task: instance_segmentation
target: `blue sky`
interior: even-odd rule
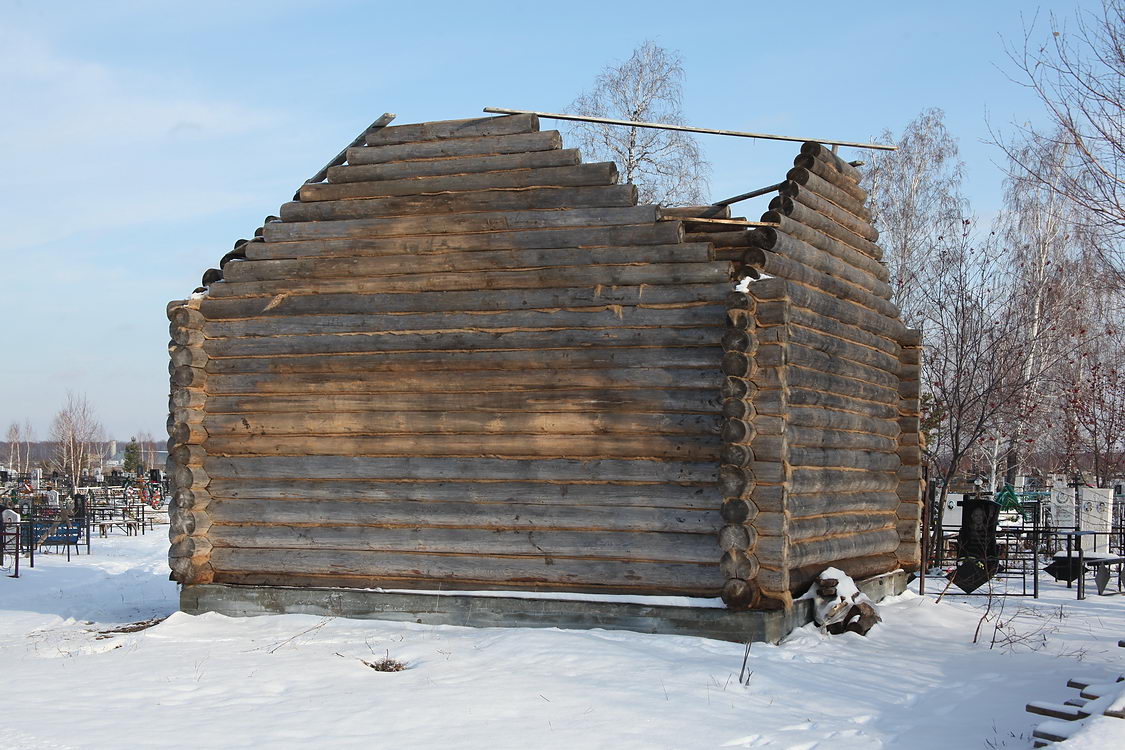
[[[67,2],[0,0],[0,266],[0,311],[6,355],[0,368],[0,432],[13,420],[32,419],[42,439],[68,389],[88,395],[112,435],[123,439],[143,429],[163,438],[167,393],[165,303],[190,293],[204,271],[292,195],[297,187],[384,110],[398,113],[398,123],[474,116],[487,106],[563,111],[605,65],[621,61],[645,38],[681,52],[686,68],[684,115],[696,125],[851,140],[869,139],[887,128],[897,132],[924,107],[942,107],[967,163],[967,190],[977,212],[987,217],[999,207],[1002,176],[987,130],[1042,118],[1035,101],[1014,82],[1003,44],[1020,44],[1037,7],[1026,2],[870,3],[774,3],[494,2]],[[700,140],[713,166],[711,193],[714,200],[769,184],[784,175],[796,145],[705,136]],[[1046,34],[1046,12],[1070,15],[1086,3],[1041,5],[1037,39]]]

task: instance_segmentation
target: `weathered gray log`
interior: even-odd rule
[[[538,210],[487,212],[444,218],[429,216],[410,216],[390,218],[359,219],[324,222],[275,222],[265,226],[265,243],[298,240],[338,238],[353,238],[443,234],[462,234],[476,232],[500,232],[539,229],[559,229],[571,227],[615,226],[655,222],[657,218],[657,206],[636,206],[621,208],[585,208],[569,210]]]
[[[874,515],[892,513],[898,504],[898,499],[894,492],[843,492],[828,491],[809,494],[790,493],[787,497],[787,508],[791,517],[812,516],[828,513],[860,512]]]
[[[217,414],[204,416],[203,424],[209,436],[352,435],[402,435],[406,434],[467,435],[503,434],[510,435],[717,435],[719,418],[715,415],[662,413],[640,414],[590,412],[586,413],[500,413],[484,416],[475,413],[422,411],[418,412],[362,412],[300,413],[231,415]]]
[[[210,477],[203,467],[191,467],[180,465],[174,465],[169,473],[172,485],[178,490],[206,490]]]
[[[788,321],[798,326],[815,330],[828,335],[847,340],[878,351],[890,357],[892,360],[883,360],[889,368],[890,361],[899,359],[899,348],[893,339],[873,334],[863,329],[790,303],[786,303]],[[778,302],[762,302],[758,309],[765,308],[770,305],[780,305],[784,303]],[[894,366],[893,371],[898,371],[900,367]]]
[[[898,479],[893,472],[873,472],[859,467],[852,469],[818,468],[794,467],[791,473],[789,490],[794,494],[801,494],[819,492],[894,492],[898,484]]]
[[[179,408],[187,408],[198,409],[204,405],[206,401],[206,392],[196,389],[172,388],[169,399],[169,411]]]
[[[793,305],[813,311],[823,316],[840,320],[874,335],[897,341],[906,330],[899,318],[874,311],[860,303],[839,298],[818,289],[790,282],[783,278],[770,278],[753,282],[749,288],[759,300],[771,300],[788,299]]]
[[[821,252],[825,253],[881,282],[888,282],[889,272],[884,264],[870,255],[836,238],[792,218],[781,210],[771,210],[762,214],[762,222],[776,222],[778,226],[775,231],[800,241]],[[820,219],[820,223],[829,222],[819,214],[812,212],[788,198],[780,197],[781,207],[789,207],[789,213],[807,213]],[[841,226],[838,233],[845,232]]]
[[[177,306],[169,312],[170,323],[175,327],[191,329],[200,329],[205,321],[203,315],[196,309],[183,306]]]
[[[547,310],[649,306],[687,306],[701,302],[720,302],[730,283],[649,286],[620,286],[600,289],[587,287],[504,291],[422,292],[410,294],[292,294],[244,299],[205,299],[202,307],[210,321],[290,315],[329,315],[449,312],[512,312],[520,310]]]
[[[743,378],[727,376],[723,378],[721,389],[721,394],[723,398],[732,399],[745,399],[749,400],[753,398],[757,390],[757,386],[750,380]]]
[[[174,311],[188,304],[188,300],[172,300],[167,303],[166,308],[166,314],[170,321],[172,316]]]
[[[455,181],[449,184],[440,182],[421,186],[411,185],[413,181],[431,178],[463,177],[491,172],[494,179],[530,179],[534,181],[551,180],[548,184],[565,184],[573,175],[598,173],[613,175],[612,180],[590,184],[610,184],[616,177],[616,169],[609,170],[601,163],[582,165],[578,149],[561,149],[549,151],[384,163],[367,165],[359,164],[334,167],[329,172],[335,179],[329,183],[303,185],[299,192],[301,200],[324,200],[354,197],[369,197],[367,190],[408,190],[407,195],[422,186],[420,192],[449,189],[463,189],[466,184],[491,184],[499,188],[503,184],[486,181],[482,183]],[[569,170],[554,177],[525,174],[520,178],[515,173],[535,171],[550,171],[574,166],[593,167],[598,169],[575,172]],[[401,182],[401,186],[380,187],[375,184],[381,182]],[[367,149],[358,149],[357,159],[367,154]]]
[[[721,463],[745,468],[751,466],[756,459],[749,445],[732,443],[724,443],[720,456]]]
[[[202,466],[206,454],[201,445],[203,439],[206,439],[206,432],[204,432],[201,440],[197,443],[189,443],[188,441],[178,440],[173,436],[172,442],[177,446],[169,452],[169,458],[175,463],[179,465],[190,466]]]
[[[220,478],[305,479],[444,479],[467,480],[476,479],[509,480],[588,480],[593,477],[603,481],[671,482],[712,484],[717,482],[718,465],[710,462],[648,461],[640,460],[522,460],[479,458],[446,459],[438,458],[358,458],[348,456],[268,457],[208,458],[205,463],[207,475]]]
[[[382,146],[440,140],[450,138],[468,138],[537,132],[539,128],[538,116],[522,114],[497,117],[482,117],[466,119],[439,121],[383,127],[368,133],[366,139],[368,146]]]
[[[786,348],[786,355],[788,363],[856,380],[886,390],[888,394],[888,402],[897,402],[897,376],[884,370],[862,364],[853,360],[840,358],[797,343],[789,343]],[[843,351],[847,349],[846,342],[836,338],[836,351]],[[212,342],[207,342],[205,349],[212,346]]]
[[[637,367],[574,369],[557,368],[523,371],[515,379],[509,370],[485,370],[418,372],[408,371],[374,377],[364,373],[317,373],[214,375],[208,378],[208,392],[213,395],[279,393],[293,394],[314,393],[345,395],[366,393],[421,392],[439,393],[452,391],[499,390],[527,391],[548,390],[569,390],[586,388],[609,389],[680,387],[688,381],[694,386],[710,387],[719,384],[721,378],[718,370],[684,369],[673,366],[667,367]],[[199,402],[176,404],[178,406],[202,406],[204,401],[202,391],[176,391],[187,393],[200,393]]]
[[[397,457],[427,456],[440,457],[499,457],[517,459],[590,458],[707,461],[718,462],[721,446],[717,439],[693,436],[629,435],[563,435],[451,434],[354,436],[260,435],[226,435],[210,436],[203,445],[211,456],[328,456]],[[897,454],[892,454],[897,465]]]
[[[818,290],[850,301],[889,318],[897,319],[900,313],[897,307],[883,298],[878,297],[851,283],[833,277],[797,262],[763,249],[749,248],[743,257],[743,263],[761,270],[768,274],[804,284]]]
[[[170,360],[173,366],[177,368],[185,367],[192,368],[202,368],[206,366],[208,358],[201,346],[182,346],[176,345],[169,347]]]
[[[845,210],[804,186],[792,181],[787,181],[782,191],[782,195],[802,204],[810,209],[823,215],[862,238],[871,242],[876,242],[878,233],[865,221]]]
[[[420,159],[432,159],[472,155],[500,154],[550,150],[561,148],[562,140],[558,131],[540,131],[519,134],[475,137],[381,146],[364,150],[361,156],[358,149],[349,152],[349,160],[352,153],[364,163],[369,164]],[[328,176],[330,182],[335,181],[333,169],[329,169]]]
[[[789,461],[794,468],[803,467],[829,467],[846,468],[859,467],[871,471],[884,471],[897,469],[901,462],[896,451],[877,451],[848,448],[827,448],[798,445],[789,445]],[[756,446],[754,453],[758,454]]]
[[[695,533],[661,533],[606,530],[575,531],[544,528],[526,529],[435,528],[423,526],[393,527],[378,525],[325,525],[293,525],[271,524],[234,525],[219,524],[211,526],[208,537],[216,547],[254,547],[293,551],[298,558],[309,550],[321,549],[389,552],[446,553],[469,555],[513,555],[546,558],[610,558],[693,563],[713,563],[715,552],[714,536]]]
[[[228,357],[307,354],[350,353],[399,350],[508,349],[563,348],[606,346],[692,346],[702,340],[717,339],[721,327],[696,326],[669,328],[652,327],[620,328],[562,329],[550,331],[450,331],[421,333],[371,332],[344,335],[318,334],[299,336],[250,337],[238,339],[210,339],[203,346],[210,357]],[[188,386],[192,383],[176,382],[176,385]],[[811,355],[805,359],[817,361]]]
[[[720,342],[725,351],[730,351],[746,353],[752,356],[757,346],[757,338],[750,332],[734,329],[727,329],[721,337]]]
[[[729,419],[737,419],[747,421],[754,419],[756,411],[751,401],[744,399],[725,399],[722,405],[721,413],[724,418]]]
[[[788,332],[788,342],[815,350],[834,358],[846,359],[853,363],[860,364],[889,374],[898,379],[900,368],[898,358],[884,351],[863,345],[831,334],[797,325],[792,325]]]
[[[742,524],[727,524],[720,529],[718,537],[720,550],[729,551],[733,550],[744,551],[751,548],[756,538],[756,533],[753,528]]]
[[[636,205],[636,188],[632,185],[607,185],[572,187],[530,187],[519,189],[488,189],[389,197],[361,198],[312,202],[290,202],[281,205],[280,216],[286,222],[330,221],[482,212],[624,207]]]
[[[387,352],[353,355],[309,355],[305,356],[209,360],[207,370],[212,373],[340,373],[511,370],[535,370],[563,368],[624,367],[656,367],[710,369],[721,354],[716,341],[714,347],[632,347],[544,350],[530,350],[415,352]]]
[[[889,285],[866,270],[846,262],[799,239],[769,227],[761,227],[753,232],[753,242],[764,249],[770,250],[808,267],[850,282],[859,286],[878,297],[888,300],[891,296],[891,289]]]
[[[750,231],[741,231],[739,232],[695,232],[685,233],[685,242],[709,242],[718,251],[725,249],[735,250],[752,246],[752,237]],[[725,253],[717,252],[714,257],[717,260],[737,260],[741,257],[740,253],[729,252]]]
[[[834,431],[847,431],[858,436],[868,434],[880,438],[888,445],[895,443],[898,435],[898,426],[891,419],[875,419],[857,414],[819,406],[802,406],[792,405],[787,415],[788,421],[793,428],[791,435],[795,441],[803,443],[814,440],[823,432],[825,439],[832,440]]]
[[[842,174],[836,169],[834,165],[813,155],[803,153],[794,158],[794,167],[808,170],[846,193],[861,204],[865,204],[868,197],[867,192],[859,186],[857,181]]]
[[[857,183],[861,181],[862,175],[856,168],[843,159],[829,147],[817,142],[810,141],[802,144],[801,153],[813,156],[826,163],[839,173]]]
[[[456,252],[421,256],[414,254],[372,257],[312,258],[256,261],[240,264],[229,273],[227,282],[236,282],[294,278],[313,279],[494,270],[532,269],[575,266],[656,263],[711,262],[711,250],[705,243],[682,244],[673,245],[616,246],[593,249],[560,248],[524,250]]]
[[[212,524],[210,516],[206,512],[186,509],[177,509],[169,514],[170,518],[169,535],[206,535]]]
[[[204,336],[201,330],[179,327],[174,324],[170,324],[169,331],[171,341],[169,345],[177,345],[191,347],[198,347],[204,342]]]
[[[450,502],[468,504],[482,503],[485,507],[473,512],[513,511],[507,518],[515,519],[544,505],[599,509],[588,520],[606,519],[619,509],[638,508],[645,518],[654,518],[651,509],[662,509],[666,515],[675,516],[677,510],[702,511],[713,515],[723,499],[717,486],[635,482],[627,483],[590,482],[589,478],[572,482],[482,481],[305,480],[299,479],[217,479],[211,480],[203,501],[210,502],[212,497],[222,500],[236,500],[220,518],[228,522],[252,522],[266,519],[278,523],[307,523],[319,518],[336,518],[339,513],[350,513],[357,522],[368,523],[377,516],[381,524],[413,523]],[[388,505],[362,506],[377,501],[397,501],[414,516],[386,516]],[[567,516],[569,525],[582,527],[582,510],[575,510]],[[457,525],[458,504],[440,523]],[[183,500],[185,507],[198,507],[200,492]],[[349,502],[353,505],[320,507],[316,501]],[[266,501],[241,510],[243,502]],[[295,508],[286,501],[309,501]],[[272,502],[279,516],[267,510]]]
[[[455,411],[472,412],[578,412],[591,411],[633,413],[653,412],[658,413],[685,412],[713,415],[717,412],[718,395],[713,389],[643,389],[605,390],[590,389],[573,391],[547,390],[535,392],[511,391],[428,393],[387,393],[374,398],[365,395],[307,394],[286,395],[278,394],[261,395],[209,396],[207,404],[207,414],[317,413],[426,411],[442,413]]]
[[[733,499],[724,499],[720,507],[720,514],[723,520],[729,523],[748,523],[753,522],[759,511],[755,503],[751,500],[739,498]],[[754,494],[760,494],[760,491]]]
[[[809,170],[799,167],[795,167],[787,173],[786,177],[789,182],[800,186],[802,191],[807,190],[835,204],[843,210],[854,216],[857,225],[864,224],[868,225],[868,230],[873,236],[860,232],[856,232],[873,241],[877,240],[878,236],[871,228],[869,224],[871,217],[863,202],[831,182],[825,180]],[[788,195],[792,185],[787,185],[780,190]]]
[[[199,367],[181,366],[175,366],[170,379],[173,386],[183,388],[201,388],[205,386],[206,382],[207,374],[205,370]]]
[[[755,474],[753,470],[741,466],[723,465],[719,471],[719,485],[724,497],[728,499],[745,499],[751,497],[755,484]]]
[[[744,420],[735,418],[724,419],[721,430],[721,436],[724,442],[737,444],[740,443],[748,443],[753,440],[756,433],[752,424]]]
[[[759,569],[759,563],[756,557],[744,549],[729,549],[720,557],[719,570],[724,577],[731,578],[752,579],[757,576]]]
[[[682,222],[659,222],[635,224],[532,229],[528,230],[463,234],[440,233],[390,237],[377,236],[321,239],[264,243],[255,243],[248,249],[248,259],[253,260],[316,257],[376,256],[409,254],[420,255],[436,253],[496,250],[575,247],[625,246],[680,243],[683,238]]]
[[[877,263],[882,260],[884,253],[880,247],[823,214],[785,195],[780,195],[771,200],[768,212],[763,215],[762,221],[771,221],[779,214],[783,217],[788,217],[789,221],[778,221],[781,229],[815,246],[849,261],[856,255],[870,263]]]
[[[731,216],[731,210],[729,206],[712,205],[699,205],[695,206],[662,207],[661,212],[663,216],[671,217],[694,218],[712,218],[729,219]]]
[[[830,449],[886,452],[891,450],[901,457],[895,438],[876,434],[825,429],[817,427],[803,427],[791,424],[787,437],[789,445]]]
[[[721,366],[723,373],[729,376],[743,378],[752,378],[757,368],[757,363],[754,357],[749,356],[745,353],[728,351],[723,355]]]
[[[408,177],[394,180],[378,179],[372,181],[307,184],[300,189],[299,196],[304,206],[319,201],[372,198],[384,198],[392,196],[419,196],[459,190],[508,190],[520,188],[573,188],[587,186],[611,186],[618,181],[618,170],[613,162],[559,166],[541,169],[525,169],[521,164],[542,161],[542,155],[570,152],[542,152],[538,154],[521,154],[522,159],[512,156],[485,157],[484,161],[490,159],[507,159],[512,168],[499,172],[476,171],[465,174],[435,174],[428,177]],[[360,166],[354,170],[376,170],[388,165]],[[426,164],[430,162],[410,162],[414,164]]]
[[[491,271],[402,275],[387,277],[342,278],[314,280],[287,280],[226,283],[212,287],[211,294],[217,297],[253,296],[286,294],[300,291],[322,294],[337,293],[360,294],[444,291],[531,289],[570,287],[586,284],[593,286],[631,285],[659,285],[717,283],[729,279],[729,263],[676,263],[670,264],[587,266],[552,268],[534,270]]]
[[[810,539],[793,542],[789,547],[789,564],[793,569],[816,563],[832,563],[837,560],[858,557],[876,556],[895,552],[899,544],[899,537],[895,529],[890,528],[844,535]]]

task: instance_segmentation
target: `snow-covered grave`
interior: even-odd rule
[[[980,642],[973,644],[984,601],[946,596],[941,603],[909,593],[878,604],[882,621],[867,635],[825,636],[813,624],[800,629],[779,645],[753,644],[748,659],[749,684],[738,682],[745,646],[705,639],[592,630],[475,629],[288,615],[241,619],[177,613],[177,586],[168,580],[165,539],[150,535],[102,539],[89,557],[42,556],[17,579],[0,577],[0,683],[4,690],[0,748],[371,748],[815,748],[1030,748],[1032,729],[1045,719],[1023,710],[1030,701],[1063,702],[1076,694],[1065,682],[1073,677],[1109,683],[1125,670],[1125,599],[1114,596],[1075,601],[1073,591],[1045,579],[1042,599],[1005,599],[1002,617],[982,625]],[[1096,716],[1060,748],[1125,748],[1125,720]],[[388,657],[406,665],[402,672],[379,672],[368,666]],[[140,630],[127,625],[166,616],[160,623]]]

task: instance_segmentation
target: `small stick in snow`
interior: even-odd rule
[[[746,677],[745,683],[743,681],[743,676],[746,671],[747,664],[752,642],[753,641],[747,641],[745,649],[743,663],[740,672],[739,680],[740,684],[745,684],[749,685],[749,677]]]

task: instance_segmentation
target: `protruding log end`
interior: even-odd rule
[[[751,399],[758,389],[753,382],[744,378],[732,377],[726,377],[721,387],[721,394],[723,398],[730,399]]]
[[[721,367],[723,373],[729,376],[746,378],[753,374],[754,364],[753,358],[742,352],[729,351],[724,356],[722,360]]]
[[[752,425],[748,422],[741,419],[728,419],[724,421],[721,431],[721,437],[724,442],[737,444],[741,443],[745,444],[751,442],[755,436],[755,431]]]
[[[746,526],[739,524],[730,524],[721,528],[718,535],[720,549],[727,551],[746,551],[751,545],[751,541],[750,532]]]
[[[739,444],[725,444],[722,449],[721,454],[721,463],[742,467],[749,467],[754,461],[754,454],[750,446]]]
[[[721,592],[722,599],[729,609],[736,610],[744,610],[751,609],[757,606],[760,600],[760,592],[757,586],[749,581],[737,578],[730,578],[724,585]]]
[[[725,350],[729,351],[744,352],[750,352],[754,349],[755,343],[754,337],[746,331],[732,328],[726,331],[721,338],[721,344]]]
[[[749,469],[737,466],[721,465],[719,475],[720,488],[725,498],[748,498],[753,489],[755,481],[754,473]]]
[[[725,522],[733,524],[740,523],[747,523],[753,521],[758,514],[758,509],[755,503],[748,499],[730,499],[723,502],[720,507],[720,515]]]
[[[223,279],[223,273],[221,269],[211,268],[204,272],[201,281],[201,287],[207,287]]]
[[[724,400],[722,408],[722,417],[729,419],[750,420],[754,414],[753,405],[744,399],[736,398]]]

